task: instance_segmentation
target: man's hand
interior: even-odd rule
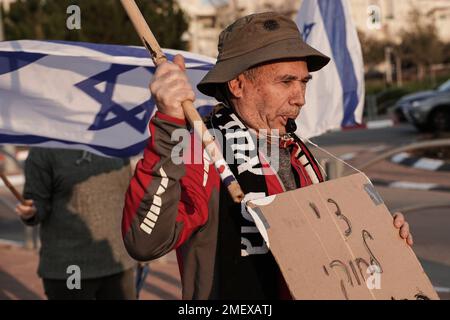
[[[184,56],[176,55],[173,62],[166,62],[160,65],[157,69],[150,85],[150,90],[155,101],[159,111],[170,116],[182,119],[185,119],[182,107],[182,102],[188,100],[195,101],[195,95],[189,82],[185,70]]]
[[[36,214],[37,210],[34,204],[33,200],[26,200],[24,205],[20,203],[16,206],[15,210],[21,219],[26,220],[33,218]]]
[[[413,244],[413,238],[411,233],[410,232],[409,228],[409,224],[405,219],[403,214],[399,212],[397,212],[393,214],[394,220],[394,224],[395,228],[400,229],[399,233],[401,238],[405,239],[408,244],[408,245],[412,246]]]

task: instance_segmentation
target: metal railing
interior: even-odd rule
[[[363,165],[358,167],[359,170],[364,170],[385,159],[393,156],[399,153],[404,152],[415,150],[431,148],[438,147],[443,147],[450,146],[450,139],[440,139],[436,140],[433,140],[414,143],[404,146],[393,149],[384,153]]]
[[[362,171],[367,169],[378,163],[399,153],[408,151],[440,147],[450,147],[450,139],[439,139],[437,140],[433,140],[414,143],[396,148],[386,152],[376,157],[363,165],[357,168]],[[344,164],[340,161],[328,159],[323,159],[319,162],[326,170],[328,180],[335,179],[343,176],[344,170]],[[417,204],[405,207],[397,208],[393,212],[399,211],[403,213],[431,209],[450,208],[450,202],[442,202],[438,201],[425,204]]]

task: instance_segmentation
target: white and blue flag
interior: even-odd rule
[[[297,121],[299,135],[308,138],[320,135],[329,130],[344,127],[354,126],[361,123],[364,104],[364,69],[361,48],[357,35],[356,29],[351,18],[349,6],[347,0],[303,0],[296,22],[306,42],[313,47],[331,58],[330,63],[318,72],[313,73],[313,79],[308,85],[306,96],[306,103]]]
[[[24,41],[0,42],[0,144],[30,145],[54,147],[84,149],[101,155],[117,157],[129,157],[140,153],[144,148],[149,135],[147,124],[156,109],[148,88],[155,67],[146,49],[142,47],[134,47],[58,41]],[[169,59],[179,53],[185,57],[188,76],[194,88],[204,75],[215,63],[214,59],[182,51],[164,50]],[[208,113],[216,101],[196,91],[197,98],[195,104],[201,114]]]

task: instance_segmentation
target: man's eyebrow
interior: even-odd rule
[[[293,75],[285,74],[287,75],[283,75],[276,77],[275,81],[295,81],[299,80],[304,81],[308,81],[312,79],[312,75],[310,74],[302,78],[296,77],[298,76]]]

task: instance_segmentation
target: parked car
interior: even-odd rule
[[[416,127],[419,131],[443,131],[450,130],[450,78],[435,90],[417,92],[417,93],[407,95],[401,98],[395,105],[394,111],[399,120],[405,119]]]

